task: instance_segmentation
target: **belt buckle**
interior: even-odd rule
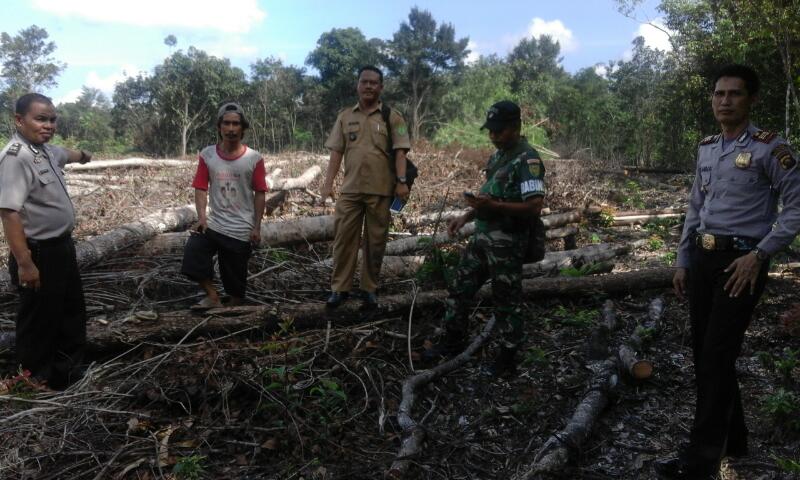
[[[702,248],[705,250],[715,250],[715,236],[711,234],[701,234]]]

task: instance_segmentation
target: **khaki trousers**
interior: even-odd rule
[[[387,196],[343,193],[337,200],[335,208],[335,234],[333,250],[333,271],[331,281],[331,290],[337,292],[347,292],[351,290],[354,275],[358,261],[358,253],[363,231],[364,236],[360,286],[363,291],[372,292],[376,291],[386,244],[391,216],[389,209],[392,198]]]

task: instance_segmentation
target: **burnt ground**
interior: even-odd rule
[[[299,331],[288,321],[277,332],[255,329],[169,343],[147,342],[125,351],[97,354],[86,378],[64,393],[41,392],[16,375],[13,359],[6,353],[0,372],[6,392],[0,400],[0,478],[113,478],[380,479],[397,455],[401,434],[396,418],[403,380],[424,366],[419,357],[425,342],[440,333],[443,306],[386,318],[364,319],[354,325]],[[426,428],[427,440],[406,477],[424,479],[515,478],[527,470],[545,440],[563,427],[584,395],[592,375],[587,366],[586,344],[607,296],[591,292],[570,298],[526,298],[526,347],[518,375],[510,380],[489,380],[478,372],[495,350],[490,344],[466,366],[422,389],[412,416]],[[674,451],[689,431],[694,400],[687,306],[666,290],[611,297],[621,324],[609,343],[616,348],[644,320],[650,300],[662,295],[666,307],[659,328],[646,343],[645,356],[654,362],[655,375],[638,385],[624,377],[586,444],[573,449],[574,461],[557,477],[575,479],[649,479],[652,459]],[[724,479],[788,479],[800,476],[800,370],[790,354],[800,355],[800,326],[780,319],[797,300],[798,277],[779,266],[800,258],[796,250],[780,257],[748,333],[738,367],[751,435],[750,456],[723,464]],[[196,288],[178,275],[180,255],[145,257],[133,250],[84,272],[84,282],[91,321],[123,330],[141,310],[170,311],[183,309],[198,299]],[[589,203],[604,203],[607,212],[682,206],[690,177],[599,175],[581,161],[548,162],[548,206],[555,211],[582,207]],[[147,182],[156,172],[129,172],[123,189],[97,192],[76,200],[79,213],[78,237],[86,237],[140,217],[159,207],[189,203],[191,170],[178,169],[169,182]],[[250,265],[253,274],[271,269],[252,281],[252,303],[323,303],[328,277],[315,270],[290,283],[276,279],[284,271],[306,272],[309,264],[330,254],[327,243],[257,251]],[[426,150],[416,158],[423,172],[405,215],[460,207],[460,192],[477,188],[480,166],[487,152]],[[604,227],[602,217],[582,223],[578,244],[648,240],[643,248],[616,260],[615,272],[661,266],[671,262],[681,226],[667,221],[632,227]],[[428,266],[425,275],[387,282],[381,294],[441,288],[446,270]],[[309,193],[293,192],[279,216],[287,217],[325,213]],[[281,164],[285,176],[294,176],[325,157],[300,153],[267,159]],[[0,329],[13,330],[14,297],[0,298]],[[492,310],[489,304],[476,305],[472,329],[476,334]],[[454,245],[437,257],[453,260],[459,247]],[[558,240],[549,249],[562,248]]]

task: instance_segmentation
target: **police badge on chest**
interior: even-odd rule
[[[737,168],[744,169],[750,167],[752,154],[749,152],[743,152],[739,153],[735,160],[735,164]]]

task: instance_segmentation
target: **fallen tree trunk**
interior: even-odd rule
[[[271,190],[280,190],[303,189],[307,188],[312,181],[320,174],[321,170],[320,166],[316,165],[313,165],[304,172],[301,176],[287,179],[276,179],[272,180],[273,183],[269,185]]]
[[[650,304],[648,310],[648,320],[636,328],[627,341],[619,347],[618,358],[622,369],[628,373],[630,377],[637,381],[642,381],[651,377],[654,369],[652,361],[640,357],[639,353],[641,353],[644,347],[646,339],[657,333],[660,324],[660,320],[664,310],[664,303],[662,297],[656,297]]]
[[[676,208],[672,207],[656,209],[635,210],[623,211],[614,211],[614,218],[621,217],[640,216],[644,215],[649,216],[653,215],[670,214],[685,214],[686,208],[685,206]]]
[[[88,348],[96,352],[117,351],[144,342],[172,342],[182,338],[191,330],[192,338],[257,328],[272,332],[288,321],[298,330],[323,328],[331,318],[341,325],[357,323],[364,319],[359,311],[360,302],[350,301],[332,311],[327,310],[324,302],[313,303],[213,309],[206,313],[208,319],[201,326],[197,324],[204,318],[187,310],[162,313],[157,321],[126,325],[122,329],[118,324],[102,325],[91,320],[87,326]],[[563,277],[523,280],[523,294],[529,298],[547,298],[601,293],[605,295],[639,293],[644,289],[663,288],[670,285],[673,272],[671,268],[655,269],[586,277]],[[442,308],[448,294],[446,290],[434,290],[413,295],[409,293],[380,297],[379,307],[370,314],[370,318],[384,317],[406,313],[413,301],[415,308]],[[491,300],[491,291],[487,285],[478,292],[478,297],[483,300]]]
[[[386,255],[402,255],[428,248],[432,245],[436,245],[454,242],[460,238],[471,235],[475,230],[475,225],[473,221],[465,225],[459,232],[459,236],[451,238],[445,230],[434,235],[417,235],[396,240],[387,243],[386,250]],[[581,217],[580,212],[576,211],[550,215],[541,217],[544,224],[548,230],[574,223],[579,221]],[[568,236],[571,230],[562,230],[555,233],[551,233],[548,238],[562,238],[560,235]]]
[[[310,243],[331,240],[333,236],[334,223],[333,216],[328,216],[298,217],[286,220],[272,221],[266,221],[262,223],[261,234],[262,238],[261,245],[273,247],[302,243]],[[145,243],[138,252],[138,254],[152,256],[182,252],[190,232],[179,232],[159,235]]]
[[[108,232],[76,242],[76,255],[78,266],[82,269],[97,263],[116,254],[122,250],[143,242],[159,233],[171,230],[187,228],[191,223],[197,220],[196,211],[194,205],[183,205],[185,206],[171,208],[158,211],[144,217],[137,221],[122,225]],[[0,273],[0,290],[8,290],[10,279],[6,270]]]
[[[402,430],[401,446],[395,460],[386,474],[386,478],[399,479],[406,474],[412,458],[419,452],[425,437],[425,430],[418,425],[411,415],[414,405],[416,393],[420,388],[466,364],[475,352],[482,347],[489,337],[497,321],[493,314],[479,335],[475,337],[468,347],[457,356],[430,369],[417,374],[405,380],[402,387],[402,398],[397,415],[397,421]]]
[[[525,480],[531,479],[542,473],[553,473],[561,471],[583,443],[589,438],[594,424],[609,402],[609,398],[618,385],[618,379],[615,364],[609,360],[594,362],[588,366],[594,374],[587,392],[564,429],[550,437],[535,455],[533,464],[529,470],[520,477]]]
[[[632,248],[636,248],[639,244],[600,244],[596,245],[592,245],[579,249],[554,252],[547,252],[544,259],[539,262],[523,265],[523,277],[529,278],[533,277],[558,275],[562,269],[572,267],[578,269],[586,265],[603,262],[628,253],[630,252]]]
[[[578,234],[579,228],[575,225],[568,225],[564,227],[548,229],[545,232],[546,239],[550,240],[562,238],[573,237]]]
[[[600,361],[609,358],[610,337],[611,333],[617,328],[617,322],[616,313],[613,302],[609,299],[604,302],[600,320],[589,336],[586,347],[586,356],[589,361]]]
[[[132,168],[145,167],[152,168],[175,167],[190,167],[196,164],[194,161],[180,160],[129,158],[131,159],[117,160],[94,161],[84,164],[74,163],[66,164],[64,170],[69,171],[85,171],[106,169],[115,168]]]
[[[615,216],[611,226],[622,226],[644,224],[657,220],[672,219],[679,219],[683,217],[684,213],[669,213],[667,214],[641,215],[627,216],[623,217],[621,216]]]

